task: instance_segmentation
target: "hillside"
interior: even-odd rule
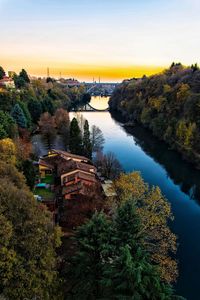
[[[137,122],[150,129],[154,135],[168,143],[174,149],[178,150],[183,156],[183,157],[196,165],[200,169],[200,137],[199,133],[200,127],[200,70],[196,64],[186,68],[182,65],[173,63],[170,68],[159,74],[148,77],[145,76],[141,79],[133,79],[124,81],[114,92],[110,100],[109,104],[111,112],[117,111],[120,112],[129,124]]]

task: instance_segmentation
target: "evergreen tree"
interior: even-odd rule
[[[0,66],[0,80],[5,76],[5,72],[3,68]]]
[[[23,79],[26,83],[30,83],[30,80],[27,73],[23,68],[19,75],[19,77]]]
[[[27,121],[27,127],[29,128],[31,125],[31,116],[27,106],[28,105],[21,101],[16,102],[18,103],[22,110]]]
[[[87,120],[86,119],[84,125],[83,142],[83,152],[85,156],[91,159],[92,157],[92,146],[91,142],[90,137],[89,125]]]
[[[42,102],[43,112],[47,112],[51,114],[52,115],[53,115],[55,111],[54,106],[52,100],[48,97],[46,97]]]
[[[17,128],[16,124],[14,120],[10,115],[10,114],[0,110],[0,123],[5,131],[7,135],[7,136],[12,138],[16,136],[17,134]]]
[[[77,232],[76,239],[78,248],[78,252],[74,257],[70,275],[68,275],[68,279],[71,278],[73,285],[71,292],[74,298],[72,299],[98,299],[103,294],[101,282],[103,278],[104,263],[105,263],[104,259],[108,252],[107,246],[110,235],[110,223],[106,217],[103,213],[98,214],[96,213],[89,222],[79,228]]]
[[[165,300],[178,299],[174,294],[170,285],[164,283],[161,279],[160,273],[157,266],[153,265],[146,250],[143,227],[134,202],[132,199],[118,208],[112,220],[109,220],[103,213],[95,214],[89,222],[79,228],[76,237],[78,251],[74,257],[70,276],[67,277],[71,279],[71,286],[70,295],[72,295],[72,299],[117,299],[124,300],[122,299],[154,300],[161,299]]]
[[[11,115],[16,122],[19,127],[22,128],[26,128],[27,126],[27,121],[22,109],[21,108],[19,105],[20,104],[15,104],[11,112]]]
[[[103,282],[107,288],[109,287],[107,296],[112,297],[115,299],[147,299],[151,300],[162,299],[166,299],[170,300],[173,292],[170,286],[162,282],[157,267],[151,264],[149,256],[146,251],[144,241],[143,227],[141,223],[141,219],[136,211],[136,207],[134,201],[130,200],[118,208],[116,217],[113,223],[113,240],[115,247],[110,259],[111,263],[106,265],[105,274],[104,272],[105,277]]]
[[[83,150],[82,143],[81,131],[80,129],[77,121],[76,118],[73,118],[70,125],[70,137],[69,148],[72,153],[81,155],[82,153],[82,148]]]
[[[31,190],[34,188],[36,175],[35,170],[33,164],[33,162],[29,160],[25,160],[24,162],[23,160],[22,166],[24,177],[25,175],[27,185],[29,186]]]
[[[0,123],[0,139],[3,139],[8,137],[7,133],[2,125]]]
[[[32,120],[36,125],[37,123],[38,122],[43,111],[42,108],[41,102],[35,99],[31,99],[28,103],[28,109],[30,113]]]

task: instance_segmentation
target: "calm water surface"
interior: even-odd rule
[[[179,294],[185,297],[189,300],[196,300],[200,299],[200,281],[199,277],[200,273],[200,171],[195,170],[191,165],[183,161],[180,156],[176,152],[169,150],[167,145],[159,141],[152,136],[150,132],[138,126],[132,129],[125,129],[120,122],[113,119],[109,112],[86,112],[82,114],[89,121],[90,125],[94,125],[99,126],[103,133],[105,138],[104,152],[111,151],[115,153],[125,171],[139,170],[146,182],[152,185],[158,185],[171,204],[175,220],[172,226],[173,231],[178,235],[179,241],[179,246],[178,255],[180,276],[176,287]],[[100,109],[107,108],[107,103],[108,99],[95,97],[91,102],[92,106]]]

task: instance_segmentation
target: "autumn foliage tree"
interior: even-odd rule
[[[57,109],[55,113],[55,123],[59,134],[61,134],[66,148],[67,150],[69,143],[69,136],[70,124],[69,113],[65,110],[61,108],[59,109]]]
[[[118,206],[130,199],[136,203],[137,211],[141,218],[143,226],[143,230],[147,238],[144,240],[145,246],[149,254],[150,254],[152,263],[158,266],[160,270],[162,278],[168,283],[175,282],[178,276],[177,263],[175,259],[173,258],[177,248],[176,237],[171,231],[168,225],[168,222],[173,220],[170,204],[165,198],[158,187],[149,187],[143,180],[138,172],[134,172],[129,174],[121,174],[119,178],[114,182],[114,186],[117,196],[115,200]]]
[[[38,123],[42,134],[45,141],[46,141],[49,150],[50,148],[51,150],[51,146],[56,134],[56,127],[55,118],[52,116],[47,112],[43,113],[45,114],[42,114]]]
[[[21,300],[26,299],[57,299],[57,295],[58,291],[55,292],[59,281],[57,277],[56,264],[57,259],[56,254],[56,247],[60,246],[60,241],[61,233],[59,228],[52,226],[51,216],[46,207],[38,204],[25,184],[24,178],[17,170],[14,165],[9,162],[0,162],[0,254],[0,292],[8,299],[17,299]]]

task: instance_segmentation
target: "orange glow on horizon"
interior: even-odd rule
[[[61,77],[68,78],[76,78],[81,81],[93,81],[93,77],[97,82],[101,76],[101,81],[110,81],[117,82],[135,77],[141,77],[144,75],[150,75],[162,72],[166,68],[162,66],[143,66],[135,65],[131,66],[119,65],[107,65],[102,66],[96,65],[81,65],[69,63],[60,63],[55,64],[49,63],[43,62],[45,63],[39,62],[39,63],[23,61],[17,63],[14,59],[7,62],[2,63],[3,68],[4,66],[5,71],[14,71],[18,73],[22,68],[26,69],[29,74],[33,76],[47,76],[47,67],[49,67],[51,77],[59,78],[61,73]]]

